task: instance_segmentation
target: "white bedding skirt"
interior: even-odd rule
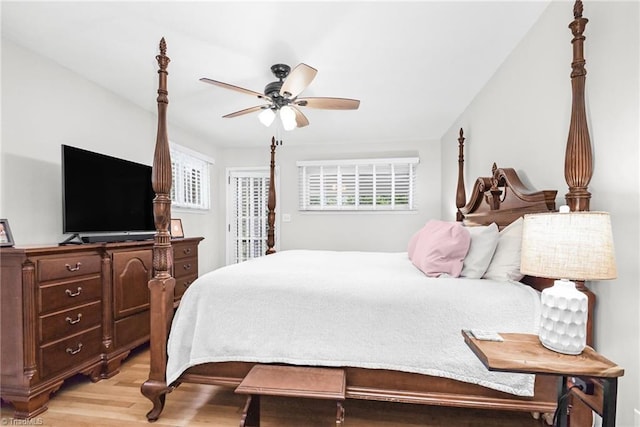
[[[482,279],[428,278],[411,263],[406,253],[350,252],[290,250],[221,268],[201,276],[186,291],[174,318],[168,344],[167,383],[172,383],[189,367],[208,362],[238,361],[320,366],[337,366],[395,370],[443,377],[480,385],[519,396],[533,396],[534,375],[489,372],[465,344],[460,330],[472,328],[502,332],[538,333],[540,299],[537,291],[517,282],[499,282]]]

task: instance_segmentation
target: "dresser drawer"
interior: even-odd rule
[[[93,301],[101,299],[102,293],[102,283],[100,275],[96,275],[77,280],[72,280],[50,284],[40,285],[38,293],[38,311],[42,314],[62,309],[69,308]]]
[[[193,242],[189,241],[185,242],[178,242],[172,241],[173,253],[174,262],[185,258],[194,257],[197,259],[198,251],[198,242]]]
[[[40,356],[41,376],[45,378],[57,373],[78,365],[100,354],[101,346],[101,327],[99,326],[85,332],[45,346],[40,347]]]
[[[181,277],[176,277],[175,280],[174,299],[178,299],[182,297],[187,288],[199,277],[196,273]]]
[[[101,257],[95,253],[90,255],[71,255],[59,258],[47,258],[38,260],[37,264],[38,280],[42,282],[52,280],[70,278],[99,273],[101,272]]]
[[[174,267],[173,275],[176,279],[179,278],[198,274],[198,261],[197,257],[190,257],[177,260],[174,260]]]
[[[100,326],[102,319],[102,305],[100,301],[96,301],[91,303],[60,312],[55,313],[48,315],[39,317],[39,323],[40,343],[45,344],[55,340],[79,333],[94,326]]]

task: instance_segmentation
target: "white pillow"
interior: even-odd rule
[[[514,280],[518,281],[524,276],[520,271],[520,263],[523,219],[521,217],[504,228],[499,234],[499,240],[495,252],[487,270],[484,275],[483,278],[501,281]]]
[[[489,266],[494,255],[499,239],[499,230],[497,224],[493,223],[488,226],[478,226],[468,227],[471,237],[471,242],[469,250],[464,260],[462,272],[459,276],[474,279],[478,279],[482,278]]]

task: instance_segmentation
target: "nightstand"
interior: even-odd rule
[[[559,413],[558,426],[567,427],[567,399],[559,399],[568,392],[568,379],[574,377],[587,379],[594,383],[594,394],[590,395],[574,390],[577,396],[593,410],[602,416],[602,427],[615,427],[618,377],[623,376],[624,370],[598,353],[588,346],[578,355],[570,355],[554,352],[544,347],[540,342],[537,335],[510,333],[499,333],[505,341],[481,341],[470,335],[467,331],[463,330],[462,334],[466,343],[487,368],[492,371],[497,371],[532,374],[547,374],[560,376],[558,391],[558,403]]]

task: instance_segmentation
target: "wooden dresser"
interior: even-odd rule
[[[136,242],[83,244],[82,245],[3,248],[0,252],[0,304],[1,309],[0,368],[1,398],[14,404],[16,418],[30,418],[46,410],[50,394],[61,386],[64,380],[78,373],[88,375],[94,382],[118,374],[120,365],[132,349],[149,340],[149,295],[147,283],[152,276],[153,241]],[[174,262],[173,269],[176,279],[175,306],[186,289],[198,276],[198,245],[202,238],[173,239]]]

